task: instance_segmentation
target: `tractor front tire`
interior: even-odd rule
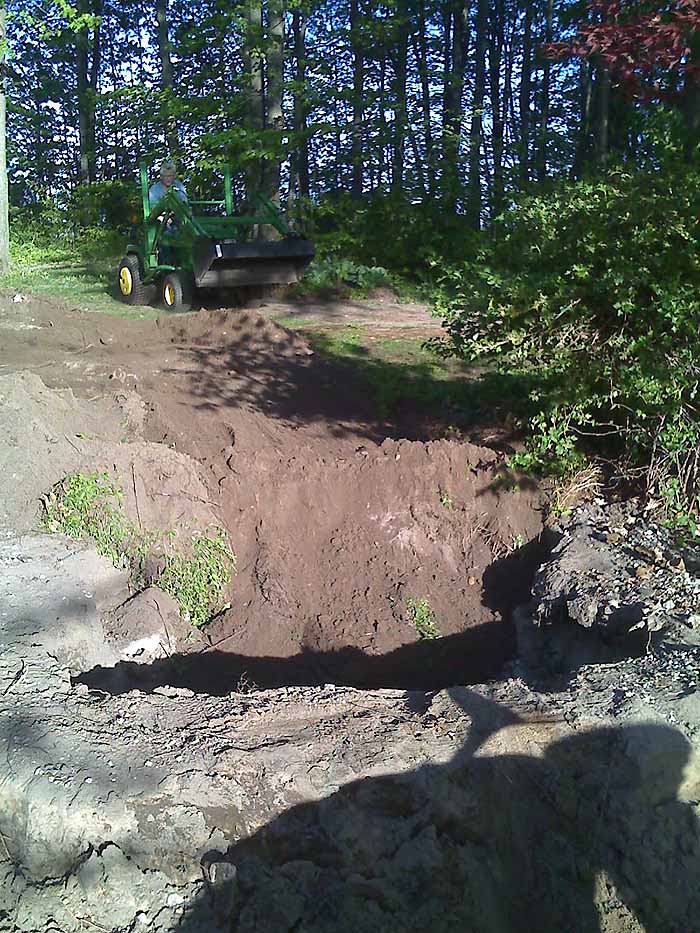
[[[152,286],[144,284],[140,261],[135,254],[127,254],[120,263],[118,273],[118,286],[120,299],[127,304],[133,306],[149,304],[153,297],[153,291]]]
[[[161,294],[162,302],[166,310],[173,312],[184,312],[190,310],[192,303],[191,288],[184,282],[182,277],[177,273],[169,273],[163,278],[161,290]]]

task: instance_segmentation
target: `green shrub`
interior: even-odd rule
[[[221,598],[225,588],[231,580],[231,571],[235,566],[235,557],[222,530],[215,530],[212,537],[196,533],[191,540],[191,555],[187,556],[178,551],[166,552],[165,567],[157,580],[157,585],[165,592],[173,596],[178,602],[182,616],[194,626],[200,628],[205,625],[212,615],[212,606],[221,611]]]
[[[99,553],[109,559],[114,566],[125,568],[131,565],[137,545],[138,533],[121,508],[123,493],[109,478],[107,474],[94,472],[87,474],[79,473],[70,475],[57,485],[42,499],[45,527],[52,532],[61,532],[75,539],[89,537],[93,539]]]
[[[106,257],[115,257],[123,253],[126,239],[124,230],[102,223],[91,226],[85,226],[75,222],[73,213],[51,202],[36,204],[12,209],[10,213],[10,245],[13,264],[19,267],[34,266],[39,264],[82,261],[87,262],[102,260]]]
[[[470,359],[493,358],[503,374],[519,374],[531,381],[532,436],[527,453],[519,458],[519,465],[566,474],[578,469],[585,455],[596,454],[613,460],[621,475],[646,479],[649,491],[664,500],[671,516],[693,527],[700,503],[697,455],[700,433],[697,405],[700,380],[700,172],[669,168],[653,175],[620,173],[601,180],[562,184],[548,194],[526,198],[500,220],[490,244],[482,249],[476,261],[455,266],[444,273],[438,308],[444,319],[454,351]]]
[[[391,279],[386,269],[374,266],[370,267],[359,264],[349,259],[339,259],[329,258],[314,261],[297,289],[300,294],[315,292],[334,294],[354,293],[365,294],[380,286],[391,286]]]
[[[349,260],[362,266],[385,269],[390,275],[414,282],[433,283],[438,265],[446,263],[452,264],[474,256],[482,236],[471,229],[465,218],[444,210],[439,203],[426,200],[414,204],[402,195],[378,192],[359,200],[345,193],[326,197],[320,204],[308,207],[304,223],[315,243],[319,258],[325,260]]]
[[[69,215],[75,218],[78,224],[83,227],[120,229],[129,226],[134,216],[140,215],[142,208],[139,186],[133,181],[122,181],[115,180],[85,185],[78,185],[71,193],[69,204]]]

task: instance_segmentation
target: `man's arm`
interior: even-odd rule
[[[165,189],[161,182],[156,182],[149,188],[149,204],[152,209],[165,194]]]

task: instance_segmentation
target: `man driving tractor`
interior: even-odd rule
[[[132,228],[131,237],[119,266],[117,283],[123,302],[133,305],[149,304],[160,292],[160,302],[169,311],[188,311],[198,289],[232,290],[292,284],[298,281],[314,255],[313,244],[292,230],[278,207],[262,194],[253,192],[247,213],[235,212],[231,168],[224,166],[224,198],[190,201],[184,186],[178,179],[175,163],[168,158],[160,164],[158,181],[149,186],[147,160],[139,162],[142,220]],[[253,235],[260,224],[272,225],[279,233],[279,240],[261,241]]]
[[[175,162],[169,159],[165,159],[161,164],[159,174],[159,180],[151,186],[148,193],[150,206],[153,207],[165,196],[171,187],[185,203],[189,200],[183,184],[177,178],[177,170]]]

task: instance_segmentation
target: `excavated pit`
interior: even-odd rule
[[[153,636],[163,628],[161,607],[144,599],[108,617],[106,638],[116,663],[82,666],[76,681],[104,691],[151,690],[167,684],[221,695],[235,688],[338,684],[367,688],[439,689],[448,685],[480,682],[496,676],[516,649],[511,610],[527,600],[534,572],[543,559],[541,496],[536,487],[507,475],[500,455],[488,448],[444,439],[404,440],[399,426],[376,419],[366,386],[350,365],[314,354],[305,340],[254,312],[205,311],[151,322],[104,320],[82,315],[42,334],[40,363],[32,341],[17,342],[17,364],[38,373],[14,378],[7,425],[18,462],[9,457],[5,469],[18,476],[27,457],[39,464],[40,484],[24,476],[10,496],[9,508],[31,526],[33,502],[62,476],[74,469],[105,469],[123,486],[125,511],[145,530],[225,527],[237,558],[237,572],[228,595],[230,608],[218,614],[202,633],[184,632],[174,619],[166,639]],[[416,604],[431,612],[441,638],[421,638],[412,617]],[[85,403],[63,388],[66,383],[92,400]],[[108,398],[94,401],[98,385]],[[47,342],[53,363],[46,368]]]
[[[0,505],[0,756],[0,928],[16,933],[151,930],[156,933],[415,931],[678,933],[699,929],[700,671],[700,554],[677,554],[642,511],[590,507],[574,516],[534,581],[532,603],[517,616],[519,643],[541,664],[543,681],[529,680],[525,666],[498,682],[424,692],[491,676],[515,649],[509,611],[527,596],[532,570],[546,551],[537,490],[507,483],[495,452],[378,423],[352,372],[311,356],[303,342],[260,319],[208,314],[157,323],[101,320],[38,302],[18,313],[0,303],[0,320],[13,374],[0,376],[0,470],[5,480]],[[37,498],[68,472],[103,468],[124,486],[126,511],[146,530],[226,525],[240,562],[227,609],[199,634],[181,618],[176,603],[153,585],[134,593],[127,577],[85,543],[36,531]],[[443,637],[421,641],[405,610],[410,598],[429,601]],[[646,643],[643,658],[615,663],[629,633],[636,637],[640,602]],[[587,647],[604,638],[608,664],[582,668],[563,683],[558,673],[591,660]],[[375,691],[331,684],[401,687]]]

